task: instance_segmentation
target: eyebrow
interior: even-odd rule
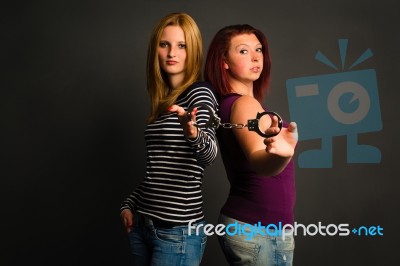
[[[234,47],[237,48],[242,45],[246,46],[251,47],[251,45],[245,43],[239,44]],[[254,46],[261,46],[262,48],[262,44],[260,43],[258,43]]]
[[[164,42],[170,44],[171,44],[171,42],[166,40],[160,39],[159,43],[160,41],[160,43]],[[186,44],[186,42],[184,41],[179,41],[176,43],[181,44]]]

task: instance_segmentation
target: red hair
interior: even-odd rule
[[[247,24],[241,24],[239,25],[233,25],[225,27],[218,31],[211,42],[208,49],[204,72],[204,76],[205,80],[211,83],[215,90],[215,91],[219,98],[233,91],[228,81],[227,71],[224,67],[224,59],[227,55],[230,46],[230,42],[233,37],[244,34],[254,34],[260,42],[262,46],[263,58],[263,70],[258,80],[254,81],[253,90],[254,97],[261,102],[265,92],[269,91],[271,63],[267,38],[265,36],[261,31]]]

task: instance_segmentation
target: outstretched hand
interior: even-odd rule
[[[276,136],[264,139],[264,143],[266,146],[266,151],[269,153],[278,155],[284,157],[292,157],[294,154],[294,150],[298,141],[298,135],[297,124],[294,122],[290,122],[287,128],[282,128],[280,133]],[[271,133],[279,131],[278,122],[276,117],[273,117],[271,126],[267,131],[267,133]]]
[[[198,110],[199,109],[195,108],[191,111],[191,113],[186,112],[181,106],[177,105],[173,105],[167,109],[170,112],[174,112],[178,115],[178,119],[183,129],[183,132],[186,138],[193,139],[197,138],[198,130],[196,126],[195,127],[196,121],[196,115]]]

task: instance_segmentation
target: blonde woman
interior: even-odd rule
[[[215,129],[195,127],[208,122],[210,113],[196,108],[188,114],[189,107],[202,104],[217,112],[217,102],[208,83],[200,82],[202,62],[202,38],[196,22],[186,13],[172,13],[161,19],[155,27],[149,43],[147,61],[147,87],[151,103],[145,135],[147,151],[147,164],[143,181],[121,205],[121,218],[128,234],[135,265],[200,265],[207,239],[203,231],[198,234],[188,231],[189,221],[193,225],[204,223],[203,205],[201,188],[204,169],[213,162],[217,154]]]

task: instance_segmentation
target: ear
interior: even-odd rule
[[[229,69],[229,65],[227,63],[225,59],[223,65],[223,66],[225,69]]]

